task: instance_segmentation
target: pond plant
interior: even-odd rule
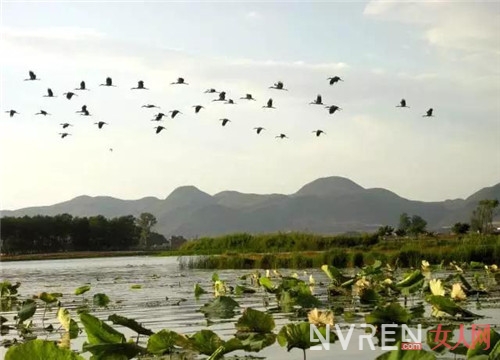
[[[431,360],[448,353],[457,359],[488,360],[500,360],[500,335],[492,326],[483,331],[482,338],[467,344],[460,339],[452,344],[453,331],[478,326],[477,320],[487,321],[484,316],[469,309],[471,304],[485,302],[499,294],[499,272],[496,265],[443,263],[433,265],[423,260],[420,267],[405,271],[376,260],[370,265],[349,272],[330,265],[320,266],[326,281],[318,281],[310,274],[287,273],[283,271],[254,271],[234,279],[222,279],[215,272],[211,279],[211,287],[194,284],[193,297],[209,300],[197,309],[207,319],[207,328],[191,333],[182,333],[167,329],[155,331],[132,319],[115,313],[102,320],[102,313],[116,308],[109,308],[114,301],[104,293],[95,293],[90,301],[83,295],[91,289],[90,285],[81,286],[74,291],[75,299],[71,304],[65,302],[65,294],[44,292],[30,297],[19,296],[19,285],[4,281],[0,285],[2,310],[1,327],[3,338],[1,345],[7,348],[5,360],[37,359],[78,360],[90,357],[94,360],[151,359],[167,356],[172,359],[230,359],[233,353],[257,353],[276,344],[288,350],[301,349],[303,359],[307,359],[307,350],[319,343],[311,341],[311,325],[336,347],[340,335],[335,325],[341,322],[357,324],[364,322],[376,329],[375,338],[380,339],[380,330],[384,324],[394,324],[397,330],[391,339],[398,349],[379,355],[377,360]],[[402,328],[421,325],[427,329],[424,349],[413,351],[402,351]],[[209,327],[218,319],[230,319],[234,325],[234,331],[230,337],[222,337]],[[446,346],[439,346],[432,334],[439,331],[447,331],[452,334]],[[246,296],[261,297],[263,305],[259,309],[242,305]],[[134,333],[133,337],[127,338],[116,326],[127,328]],[[74,339],[83,339],[83,345],[77,350],[71,347]],[[44,309],[40,321],[33,316]],[[15,316],[8,317],[15,310]]]

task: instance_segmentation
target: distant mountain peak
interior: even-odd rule
[[[338,176],[333,176],[329,177],[320,178],[309,183],[300,188],[293,196],[332,196],[343,195],[364,190],[364,188],[351,180],[347,178]]]
[[[200,190],[194,186],[190,185],[188,186],[182,186],[175,189],[165,200],[174,205],[174,207],[180,206],[184,206],[199,203],[205,203],[209,202],[213,200],[212,196]]]

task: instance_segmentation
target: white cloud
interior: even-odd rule
[[[246,14],[246,18],[251,19],[260,19],[262,18],[262,14],[258,12],[254,11],[251,11]]]
[[[500,60],[500,9],[497,2],[455,2],[451,1],[433,2],[426,1],[422,2],[372,0],[366,5],[363,15],[376,19],[416,25],[422,28],[422,38],[431,46],[440,51],[443,56],[450,60],[470,66],[473,71],[481,70],[499,73],[500,69],[497,65]],[[473,57],[474,61],[469,60]]]

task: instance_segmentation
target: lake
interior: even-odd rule
[[[61,299],[62,305],[70,310],[73,318],[77,318],[75,309],[81,302],[81,296],[74,295],[75,288],[89,283],[92,290],[82,295],[91,300],[94,293],[106,293],[112,301],[107,309],[95,309],[91,313],[103,320],[114,313],[134,319],[154,332],[164,329],[189,334],[208,327],[224,339],[230,338],[235,332],[234,322],[241,314],[241,308],[233,319],[223,320],[218,319],[208,321],[204,314],[196,310],[213,298],[211,278],[213,271],[180,269],[177,257],[141,257],[125,257],[7,262],[1,263],[2,279],[14,283],[18,281],[22,283],[19,292],[22,299],[43,292],[59,292],[65,294]],[[366,342],[364,351],[358,350],[357,335],[364,333],[361,329],[356,329],[348,348],[344,351],[339,343],[332,344],[329,351],[307,351],[307,359],[321,359],[342,358],[371,360],[385,351],[378,348],[369,351]],[[302,350],[294,349],[288,352],[276,343],[260,352],[248,354],[269,359],[303,359]],[[265,292],[259,291],[255,294],[234,297],[240,304],[242,308],[250,307],[263,311],[276,305],[273,295],[269,307],[264,302]],[[497,291],[496,297],[489,299],[490,306],[484,306],[480,309],[469,308],[474,312],[487,317],[478,323],[487,323],[497,327],[500,322],[500,315],[498,309],[499,300]],[[252,272],[252,270],[222,270],[217,272],[222,280],[227,280],[229,285],[235,286],[240,276]],[[306,274],[301,270],[297,272],[301,278],[307,281],[312,273],[317,283],[328,283],[330,279],[319,269],[309,269]],[[276,323],[275,334],[283,324],[289,323],[290,314],[282,313],[273,313]],[[55,308],[46,315],[45,326],[52,323],[55,328],[59,327]],[[202,295],[199,299],[195,299],[193,289],[196,282],[209,292]],[[72,349],[80,350],[86,337],[84,333],[72,342]],[[60,339],[59,334],[38,333],[40,339]],[[133,336],[134,332],[118,325],[112,326],[123,333],[129,338]],[[326,299],[326,289],[318,286],[314,290],[320,299]],[[35,324],[41,322],[43,309],[40,305],[34,317]],[[1,314],[11,320],[17,312],[5,312]],[[288,275],[295,271],[281,269],[282,273]],[[141,289],[131,289],[131,285],[141,285]],[[360,317],[356,322],[363,323],[364,319]],[[90,354],[84,352],[83,357],[89,358]],[[233,354],[244,355],[242,351]],[[2,347],[2,355],[6,352]]]

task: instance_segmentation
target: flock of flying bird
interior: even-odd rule
[[[236,104],[233,99],[226,98],[226,91],[217,91],[211,87],[204,92],[207,93],[218,93],[218,98],[211,100],[214,102],[221,102],[232,105]],[[322,95],[317,95],[316,99],[308,104],[321,105],[328,109],[329,114],[333,114],[337,111],[342,110],[338,105],[327,105],[323,104]],[[283,91],[288,91],[284,86],[283,81],[279,81],[268,88]],[[338,76],[326,78],[331,86],[341,81],[345,81]],[[85,116],[91,115],[88,109],[87,105],[83,105],[80,110],[75,112]],[[111,77],[107,77],[105,82],[99,86],[116,87]],[[140,80],[136,87],[132,87],[131,90],[150,90],[144,86],[144,81]],[[40,80],[33,71],[29,71],[29,77],[24,81],[33,81]],[[176,81],[171,83],[173,85],[190,85],[180,76]],[[164,113],[160,112],[150,121],[162,121],[164,117],[168,116]],[[266,104],[261,108],[276,109],[273,105],[273,99],[269,98]],[[85,81],[81,81],[79,87],[74,91],[88,91]],[[62,94],[69,100],[78,95],[74,92],[70,91]],[[171,110],[168,113],[172,119],[183,112],[177,110]],[[51,98],[56,97],[51,88],[47,88],[47,94],[42,96]],[[405,99],[401,99],[400,103],[395,107],[405,108],[409,108]],[[249,93],[239,99],[253,101],[257,100]],[[422,117],[433,117],[433,108],[429,108]],[[193,105],[195,113],[199,113],[205,107],[201,105]],[[97,125],[98,129],[102,129],[108,123],[100,121],[93,124]],[[163,130],[167,128],[163,126],[159,125],[154,128],[157,135]],[[12,109],[5,112],[11,117],[20,113]],[[231,120],[227,118],[220,119],[222,126],[226,126]],[[34,115],[41,115],[45,116],[50,115],[46,110],[41,110]],[[318,137],[322,134],[326,134],[322,129],[312,131]],[[151,104],[142,105],[143,108],[159,108],[161,107]],[[60,124],[64,130],[73,125],[67,122]],[[254,129],[258,135],[266,128],[263,127],[255,127]],[[282,133],[274,137],[281,139],[288,138],[286,134]],[[62,132],[58,134],[63,138],[72,134],[66,132]]]

